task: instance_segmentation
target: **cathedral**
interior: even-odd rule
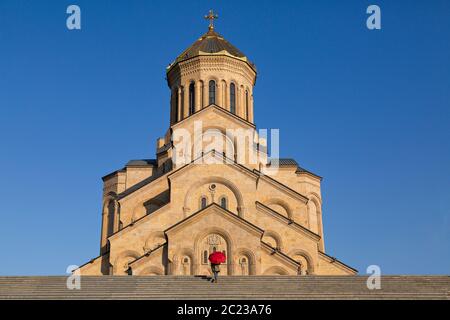
[[[155,159],[131,160],[122,168],[103,177],[102,225],[99,256],[78,268],[80,275],[211,275],[208,255],[214,251],[222,251],[227,261],[221,265],[221,275],[354,275],[358,271],[325,253],[322,210],[321,177],[303,168],[293,159],[268,157],[267,138],[258,133],[254,120],[254,90],[257,74],[256,66],[238,49],[216,32],[213,21],[218,17],[211,11],[205,18],[209,19],[209,30],[177,57],[166,69],[167,84],[170,90],[170,125],[165,135],[157,140]]]

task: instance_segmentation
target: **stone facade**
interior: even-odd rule
[[[170,127],[165,136],[157,140],[155,160],[131,160],[124,168],[103,177],[104,185],[100,255],[79,268],[83,275],[210,275],[207,256],[214,250],[223,251],[228,259],[221,268],[221,275],[352,275],[357,271],[325,253],[322,219],[321,177],[299,167],[294,159],[279,159],[278,168],[273,160],[267,159],[266,140],[258,135],[254,122],[253,88],[256,80],[256,67],[237,49],[229,43],[210,26],[210,30],[177,58],[167,69],[168,85],[171,91],[170,112]],[[240,130],[249,133],[244,139],[245,153],[239,152],[240,135],[229,134]],[[178,143],[176,132],[183,132],[194,138]],[[211,147],[213,137],[223,148]],[[200,122],[202,130],[197,130]]]

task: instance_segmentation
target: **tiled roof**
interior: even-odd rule
[[[279,166],[281,167],[286,166],[296,166],[297,168],[296,173],[308,173],[321,179],[323,178],[299,166],[296,160],[291,158],[279,158]],[[269,165],[271,165],[271,161],[269,161]]]
[[[279,163],[279,166],[298,166],[298,164],[295,159],[289,158],[280,158],[278,159]],[[271,165],[272,161],[272,159],[270,162]]]
[[[238,49],[233,45],[223,38],[220,34],[216,33],[213,29],[211,29],[202,36],[194,43],[181,54],[178,56],[172,65],[174,65],[179,62],[200,55],[200,53],[211,53],[211,54],[223,52],[224,51],[233,56],[238,58],[245,59],[256,71],[256,68],[253,63],[249,62],[244,54]]]
[[[139,160],[130,160],[126,165],[126,167],[139,166],[155,166],[157,165],[157,161],[154,159],[141,159]]]

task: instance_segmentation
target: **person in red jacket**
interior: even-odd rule
[[[220,263],[221,263],[225,262],[226,258],[224,254],[224,253],[216,251],[214,247],[213,252],[209,256],[209,260],[211,263],[211,270],[213,274],[214,278],[213,276],[212,282],[218,282],[218,275],[220,271]]]

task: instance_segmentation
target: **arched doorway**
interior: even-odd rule
[[[228,275],[228,266],[230,259],[228,250],[229,246],[227,241],[222,235],[215,233],[211,233],[202,239],[199,244],[199,255],[200,253],[199,262],[199,274],[210,275],[212,274],[208,258],[210,254],[216,251],[219,251],[225,254],[227,261],[220,266],[220,275]]]

